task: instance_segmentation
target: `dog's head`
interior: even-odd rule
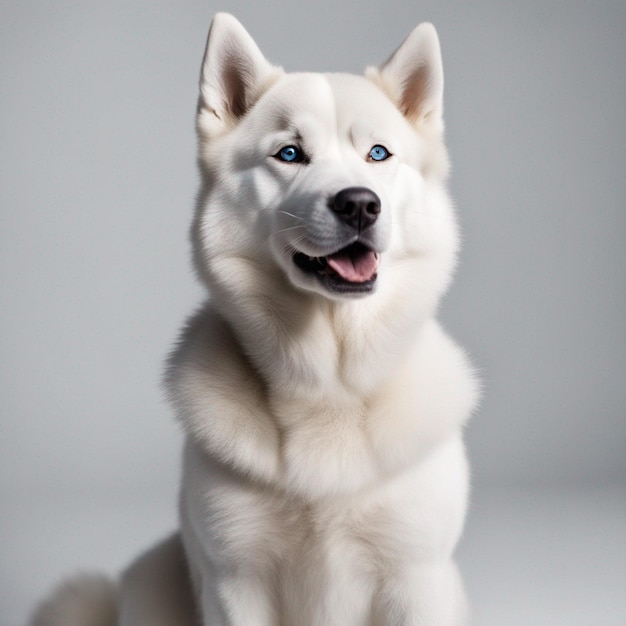
[[[443,184],[447,173],[447,157],[443,142],[442,103],[443,77],[438,37],[430,23],[418,26],[383,66],[367,69],[364,77],[344,74],[288,74],[268,62],[244,28],[231,15],[217,14],[211,26],[201,74],[197,122],[200,168],[204,178],[192,233],[196,266],[201,277],[213,288],[237,281],[237,290],[255,289],[261,281],[280,282],[285,289],[315,293],[334,300],[368,295],[380,290],[386,282],[410,281],[408,287],[430,289],[436,298],[446,285],[454,263],[457,241],[454,220]],[[430,265],[431,270],[420,287],[419,263]]]

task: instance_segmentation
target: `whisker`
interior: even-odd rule
[[[297,251],[296,245],[305,239],[305,235],[298,237],[294,242],[290,242],[286,243],[283,247],[283,251],[288,253],[291,254]]]
[[[304,218],[297,216],[287,211],[283,210],[280,210],[277,212],[282,213],[295,219],[302,221],[304,220]]]
[[[275,233],[271,233],[271,235],[275,235],[288,231],[298,229],[303,229],[304,225],[301,224],[293,226],[284,228],[274,232]]]

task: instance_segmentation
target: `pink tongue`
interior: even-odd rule
[[[329,266],[346,281],[357,283],[361,283],[371,280],[376,273],[379,262],[378,256],[375,252],[363,248],[359,249],[345,249],[326,257]]]

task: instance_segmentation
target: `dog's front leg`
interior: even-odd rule
[[[184,476],[180,505],[181,534],[201,615],[201,626],[275,626],[280,625],[278,595],[276,588],[276,564],[284,531],[281,527],[281,519],[285,517],[275,496],[216,462],[198,447],[189,442],[185,449]]]
[[[469,612],[461,578],[456,565],[452,560],[441,563],[409,566],[401,572],[386,579],[373,600],[374,615],[373,624],[377,626],[467,626],[469,622]]]
[[[253,573],[238,572],[225,575],[216,574],[202,575],[200,598],[202,617],[202,626],[275,626],[281,622],[275,604],[275,591],[266,578]]]
[[[276,597],[275,590],[269,581],[274,579],[270,576],[262,576],[259,571],[255,572],[230,566],[224,563],[217,563],[210,559],[193,533],[188,530],[185,534],[185,542],[200,620],[197,626],[275,626],[280,623],[275,605]]]
[[[269,565],[263,566],[257,562],[248,561],[244,558],[227,560],[211,558],[211,553],[206,551],[207,546],[201,542],[183,517],[183,534],[192,579],[201,620],[201,626],[275,626],[279,624],[277,595],[274,581],[275,577]]]

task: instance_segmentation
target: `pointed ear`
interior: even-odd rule
[[[443,71],[439,40],[434,26],[429,23],[423,23],[416,27],[389,59],[382,66],[366,68],[366,76],[383,89],[410,122],[418,125],[427,124],[438,130],[442,130],[443,86]]]
[[[265,58],[252,38],[240,23],[231,14],[219,13],[214,16],[210,29],[203,61],[200,80],[200,93],[198,107],[198,123],[200,128],[210,135],[219,133],[235,125],[257,100],[264,91],[283,74],[282,69],[271,65]]]

